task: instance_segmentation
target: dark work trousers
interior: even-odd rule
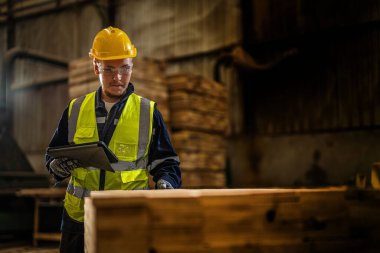
[[[67,213],[65,209],[63,211],[61,229],[62,234],[61,238],[60,247],[60,252],[63,253],[83,253],[84,251],[84,223],[78,222],[70,218]]]

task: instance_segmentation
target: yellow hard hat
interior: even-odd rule
[[[89,57],[101,60],[112,60],[128,58],[132,58],[136,57],[137,51],[136,49],[125,32],[119,29],[110,26],[110,27],[104,29],[97,33],[94,39],[92,48],[89,53]]]

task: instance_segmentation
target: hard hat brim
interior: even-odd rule
[[[136,56],[136,54],[132,55],[123,55],[117,56],[103,57],[95,56],[94,54],[90,53],[89,52],[89,57],[94,59],[101,60],[116,60],[128,58],[135,58]]]
[[[96,50],[92,49],[91,49],[89,53],[89,57],[94,58],[100,60],[115,60],[127,58],[132,58],[136,57],[137,53],[137,50],[134,46],[132,49],[128,50],[124,50],[124,54],[115,54],[112,52],[100,52]]]

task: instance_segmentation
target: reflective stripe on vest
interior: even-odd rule
[[[89,197],[92,191],[90,190],[85,189],[79,186],[75,186],[75,185],[71,183],[73,182],[69,182],[66,190],[67,192],[68,193],[80,199],[84,199],[84,197]],[[150,188],[148,187],[144,187],[142,188],[136,188],[132,190],[147,190]]]
[[[85,197],[91,196],[90,195],[91,190],[87,190],[79,186],[76,186],[70,181],[68,184],[66,191],[68,193],[78,198],[83,199]]]
[[[71,107],[69,108],[69,112],[68,129],[68,142],[69,144],[73,144],[74,142],[74,136],[76,131],[76,127],[79,115],[80,108],[85,98],[85,96],[83,96],[78,98],[71,103],[73,103]]]
[[[148,159],[147,157],[145,158],[135,162],[118,161],[117,163],[112,163],[111,166],[115,171],[129,171],[136,170],[144,168],[147,168],[148,163]],[[86,167],[86,169],[91,170],[99,170],[98,168],[92,167]],[[164,160],[163,158],[162,160]]]
[[[145,98],[141,98],[140,106],[139,135],[138,149],[137,160],[142,159],[144,156],[149,139],[150,119],[150,102],[149,100]]]

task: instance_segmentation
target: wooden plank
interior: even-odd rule
[[[51,198],[60,197],[64,197],[66,190],[65,188],[35,188],[31,189],[21,189],[16,192],[17,197],[18,196],[31,197],[40,197],[45,198],[43,197]]]
[[[189,110],[179,110],[177,111],[171,111],[171,121],[172,127],[177,129],[184,130],[193,130],[204,131],[210,133],[214,133],[225,134],[228,129],[228,119],[226,113],[214,112],[200,112]]]
[[[181,168],[188,170],[195,170],[204,169],[217,171],[225,169],[226,155],[224,150],[216,152],[195,152],[179,150],[177,152],[181,162]]]
[[[39,232],[39,233],[34,234],[34,239],[39,240],[58,241],[62,240],[61,239],[61,234],[59,233],[43,233]]]
[[[216,112],[227,113],[227,101],[225,98],[213,97],[203,95],[195,93],[191,93],[187,91],[174,91],[170,93],[170,104],[171,110],[178,110],[189,109],[197,111],[207,112],[209,111]]]
[[[232,252],[243,249],[237,252],[335,252],[377,252],[380,238],[379,227],[380,217],[376,215],[380,207],[378,200],[379,191],[354,191],[343,187],[338,188],[304,189],[238,189],[151,191],[116,191],[94,192],[85,202],[86,249],[90,252],[163,252]]]
[[[176,150],[195,151],[195,152],[204,151],[211,151],[211,152],[215,151],[226,150],[226,140],[223,136],[219,135],[200,132],[195,131],[181,130],[182,131],[175,132],[171,135],[172,139],[172,143]]]
[[[212,171],[208,170],[204,169],[206,170],[183,170],[181,171],[182,177],[182,188],[188,189],[211,188],[225,188],[226,186],[226,178],[225,171]]]
[[[193,75],[187,74],[179,74],[175,75],[167,76],[166,81],[169,87],[169,92],[180,91],[187,91],[193,93],[210,96],[222,98],[226,99],[228,94],[227,95],[225,84],[218,83],[212,80],[206,79],[200,76]]]

